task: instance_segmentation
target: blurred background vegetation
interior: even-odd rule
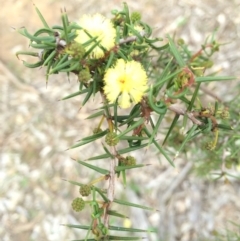
[[[85,234],[59,225],[65,223],[78,223],[85,224],[88,215],[72,213],[71,202],[78,192],[76,188],[61,179],[75,180],[83,183],[88,181],[92,173],[86,169],[80,169],[70,158],[86,158],[91,156],[92,152],[98,152],[98,146],[87,146],[69,151],[64,151],[77,140],[91,133],[95,125],[85,119],[94,107],[94,101],[92,106],[87,106],[80,110],[81,99],[77,98],[64,102],[57,101],[62,97],[77,90],[76,77],[70,76],[69,82],[64,74],[52,76],[46,89],[44,70],[27,70],[15,56],[15,52],[26,49],[28,45],[27,40],[13,30],[14,28],[27,27],[30,32],[37,29],[42,25],[30,0],[14,1],[1,1],[0,22],[0,112],[1,131],[0,136],[0,223],[0,236],[3,241],[22,240],[66,240],[83,237]],[[239,39],[240,29],[240,0],[205,0],[201,1],[183,0],[160,1],[154,0],[128,0],[129,10],[141,12],[143,20],[153,26],[155,36],[165,37],[167,33],[182,39],[197,51],[206,38],[217,28],[217,41],[224,44],[215,56],[215,71],[221,70],[220,75],[238,75],[238,81],[211,83],[205,86],[210,92],[219,97],[231,108],[231,120],[235,130],[226,145],[224,134],[215,152],[205,152],[200,138],[193,149],[192,147],[175,160],[176,168],[171,167],[167,162],[150,150],[143,154],[136,153],[137,161],[153,165],[137,175],[130,171],[130,186],[125,190],[119,182],[117,188],[119,195],[127,196],[129,200],[156,207],[160,212],[154,213],[137,210],[128,210],[132,223],[123,223],[123,225],[132,225],[142,229],[151,226],[158,228],[158,235],[149,235],[148,240],[159,241],[162,236],[166,240],[187,240],[239,240],[240,206],[240,183],[238,178],[228,176],[215,180],[221,170],[224,159],[227,167],[231,167],[230,174],[240,177],[238,150],[240,146],[239,109],[240,43]],[[77,21],[82,14],[99,12],[109,16],[112,9],[120,9],[122,2],[117,0],[109,1],[83,0],[35,0],[36,4],[50,25],[60,23],[60,10],[65,7],[72,21]],[[214,102],[214,98],[208,94],[204,103]],[[92,130],[87,127],[91,123]],[[95,102],[100,101],[96,97]],[[179,140],[173,137],[173,141]]]

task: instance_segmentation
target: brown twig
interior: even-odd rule
[[[124,39],[120,39],[118,44],[120,45],[125,43],[132,42],[136,41],[138,38],[137,36],[130,36]],[[143,38],[146,34],[146,32],[144,31],[140,31],[139,33]]]
[[[201,86],[200,85],[200,89],[206,94],[217,100],[218,102],[222,103],[222,100],[219,98],[221,97],[219,97],[210,90],[208,88]]]
[[[195,124],[199,125],[203,125],[203,123],[195,117],[194,112],[189,112],[185,111],[181,108],[179,106],[173,105],[171,105],[167,108],[170,110],[174,112],[179,115],[187,115],[188,118]]]
[[[109,219],[108,210],[109,210],[114,199],[115,187],[115,168],[118,162],[117,155],[117,151],[115,146],[113,146],[112,145],[111,150],[112,157],[110,161],[109,176],[108,181],[109,179],[109,185],[107,191],[107,197],[109,201],[105,207],[104,214],[104,218],[103,216],[104,222],[104,226],[107,227],[109,226]],[[105,111],[106,118],[109,126],[109,129],[112,130],[112,122],[111,120],[110,122],[108,117],[110,112],[109,110],[107,111]],[[101,94],[103,102],[106,102],[106,98],[104,94],[104,93],[101,92]]]
[[[189,62],[191,63],[194,59],[201,55],[203,51],[207,48],[213,48],[213,45],[211,44],[207,44],[209,45],[204,46],[204,48],[202,48],[194,54],[191,58]]]

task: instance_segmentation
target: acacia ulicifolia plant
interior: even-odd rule
[[[133,232],[147,231],[133,228],[116,227],[109,225],[111,216],[122,218],[126,217],[122,212],[112,210],[112,203],[150,210],[156,209],[117,199],[115,191],[115,183],[121,176],[125,185],[127,177],[126,173],[128,169],[134,169],[143,168],[147,164],[138,164],[132,153],[136,150],[154,145],[162,156],[173,166],[175,158],[188,142],[200,135],[208,136],[213,134],[213,140],[207,143],[207,148],[213,150],[217,144],[219,129],[232,129],[227,125],[220,122],[229,116],[226,108],[218,108],[218,102],[206,107],[201,104],[199,91],[202,83],[207,82],[234,79],[230,76],[220,77],[214,76],[209,70],[207,76],[204,71],[211,68],[213,64],[210,58],[218,50],[220,45],[215,41],[214,33],[194,54],[182,40],[176,42],[169,35],[164,38],[152,37],[152,27],[142,21],[140,13],[134,11],[130,14],[127,4],[123,3],[123,10],[116,10],[112,11],[113,18],[109,19],[99,13],[81,16],[78,22],[70,22],[65,10],[62,14],[62,25],[50,27],[36,6],[36,10],[44,26],[33,34],[29,33],[25,27],[17,31],[30,40],[30,51],[19,51],[16,56],[29,55],[38,58],[36,63],[22,62],[26,67],[35,68],[46,66],[46,78],[48,83],[49,76],[63,72],[77,76],[79,83],[77,91],[63,98],[65,100],[83,95],[82,107],[96,95],[100,95],[102,99],[101,106],[87,119],[99,119],[99,123],[94,130],[92,135],[83,138],[70,148],[76,148],[91,143],[100,138],[104,140],[102,155],[93,156],[86,160],[76,160],[79,164],[91,169],[98,173],[99,177],[86,183],[81,183],[71,180],[69,182],[80,187],[80,196],[73,200],[72,207],[77,213],[87,206],[91,207],[90,216],[92,221],[87,225],[67,225],[76,228],[88,230],[85,240],[137,240],[143,237],[115,236],[111,233],[115,230]],[[180,120],[184,136],[179,146],[174,146],[176,153],[174,157],[167,149],[168,138],[176,132],[175,128]],[[170,124],[163,140],[157,140],[157,134],[163,122]],[[103,159],[102,166],[93,165],[93,161]],[[108,181],[108,187],[105,191],[100,184]],[[124,148],[119,148],[119,142],[124,142]],[[164,121],[171,116],[171,123]],[[107,122],[107,128],[103,128],[103,122]]]

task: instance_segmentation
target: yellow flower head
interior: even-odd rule
[[[121,108],[126,108],[130,107],[132,101],[136,103],[140,102],[145,91],[148,89],[147,84],[147,75],[144,69],[140,63],[135,61],[130,61],[126,62],[122,59],[118,59],[114,67],[108,69],[105,74],[104,79],[105,82],[104,91],[110,103],[114,103],[119,96],[118,103]]]
[[[100,43],[99,43],[104,49],[109,50],[114,46],[115,42],[116,32],[113,25],[111,21],[100,14],[96,14],[94,15],[83,15],[79,22],[79,25],[84,29],[78,30],[77,31],[77,36],[75,39],[76,42],[83,44],[88,41],[89,41],[91,37],[89,36],[96,37],[97,37],[96,41],[100,41]],[[98,59],[104,56],[104,52],[102,48],[101,48],[97,45],[93,50],[91,53],[90,57]],[[91,44],[86,47],[87,52],[91,47],[97,43],[94,40]]]

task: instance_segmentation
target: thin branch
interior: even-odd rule
[[[187,112],[178,106],[174,105],[172,105],[168,107],[168,109],[174,112],[179,115],[187,115],[188,118],[195,124],[199,125],[203,125],[203,123],[195,117],[194,112]]]
[[[133,42],[137,40],[139,38],[136,36],[130,36],[124,39],[120,39],[119,41],[119,45],[130,42]],[[139,33],[143,38],[146,34],[146,32],[144,31],[140,31]]]
[[[206,94],[210,96],[215,99],[221,103],[222,103],[222,100],[219,98],[221,97],[219,97],[210,90],[208,88],[201,86],[200,85],[200,89]]]
[[[104,223],[105,227],[108,227],[109,225],[109,218],[108,211],[114,199],[115,187],[115,168],[118,162],[117,155],[116,147],[112,145],[111,149],[111,153],[113,157],[112,157],[110,161],[109,176],[108,181],[109,179],[109,185],[107,191],[107,197],[109,201],[110,202],[106,205],[104,213]],[[104,104],[106,102],[106,98],[104,94],[101,91],[101,96]],[[106,117],[107,120],[110,113],[110,110],[106,110],[108,111],[105,111]],[[113,126],[109,126],[109,129],[113,128],[111,127]],[[110,125],[109,121],[108,124],[109,125]]]
[[[110,161],[109,178],[109,185],[107,191],[107,197],[109,201],[109,202],[106,207],[104,214],[104,226],[107,227],[109,226],[109,219],[108,210],[109,210],[114,199],[115,187],[115,169],[118,159],[117,161],[116,154],[116,150],[114,146],[112,148],[113,159],[112,157]]]

